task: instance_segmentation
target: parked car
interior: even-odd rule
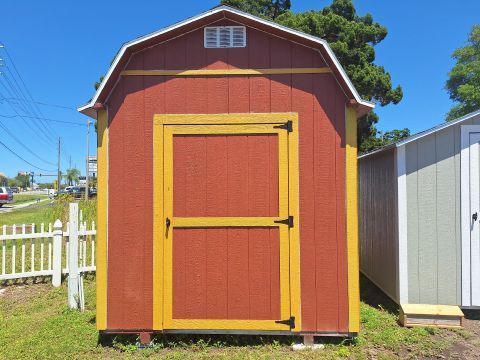
[[[14,193],[19,193],[20,190],[19,189],[17,186],[12,186],[14,187],[10,187],[10,188],[13,194]]]
[[[13,202],[13,193],[10,188],[6,187],[0,187],[0,206],[1,208],[4,204],[8,204]]]

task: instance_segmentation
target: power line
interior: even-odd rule
[[[54,144],[52,140],[50,138],[38,124],[37,122],[34,122],[35,125],[39,131],[44,137],[44,139],[52,144]],[[12,109],[17,115],[18,117],[23,118],[21,119],[27,123],[27,122],[22,115],[18,112],[16,108],[12,106],[13,105],[9,103],[9,105]],[[11,96],[11,91],[7,88],[3,82],[4,81],[0,81],[0,83]],[[2,79],[0,76],[0,80]]]
[[[32,119],[40,119],[42,120],[66,124],[79,126],[83,127],[87,125],[85,124],[61,120],[54,119],[48,118],[41,118],[36,116],[18,115],[10,115],[0,114],[0,117],[7,118],[16,118],[18,117]]]
[[[19,139],[13,134],[12,134],[5,125],[0,122],[0,128],[1,128],[8,134],[18,143],[31,154],[36,157],[43,162],[54,166],[55,164],[44,159],[39,156],[29,148]]]
[[[21,160],[27,164],[39,170],[49,172],[53,172],[53,170],[47,170],[39,167],[33,164],[26,160],[22,157],[16,153],[2,142],[3,141],[0,141],[0,145],[1,145],[7,149],[8,151]]]
[[[47,106],[59,108],[70,110],[77,112],[77,109],[63,105],[54,104],[36,101],[31,101],[26,99],[14,98],[1,98],[0,101],[3,100],[8,101],[28,101],[37,104],[45,106]]]
[[[5,53],[9,58],[12,65],[18,77],[23,85],[31,101],[34,102],[34,99],[25,82],[23,78],[17,68],[14,61],[12,56],[10,54],[5,44],[3,44],[3,48]],[[35,105],[41,116],[45,116],[44,115],[37,105]],[[54,132],[52,128],[50,130]],[[7,66],[8,68],[8,63]]]

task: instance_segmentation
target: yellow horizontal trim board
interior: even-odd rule
[[[298,113],[234,113],[230,114],[158,114],[154,115],[154,125],[197,124],[206,124],[211,125],[232,124],[280,124],[285,123],[289,120],[293,120],[294,124],[298,121]]]
[[[246,75],[266,75],[289,74],[316,74],[331,73],[331,69],[327,67],[322,67],[320,68],[281,68],[259,69],[209,69],[187,70],[126,70],[122,71],[121,75],[126,76],[203,76]]]
[[[203,125],[199,124],[193,127],[190,125],[185,125],[169,126],[168,131],[172,131],[176,135],[192,135],[225,134],[233,134],[231,135],[240,134],[274,134],[285,133],[285,131],[274,127],[274,124],[256,124],[234,125]]]
[[[223,330],[261,330],[266,331],[270,330],[285,331],[289,331],[290,329],[289,325],[275,323],[275,320],[227,320],[229,319],[221,320],[208,320],[198,319],[189,320],[173,319],[166,322],[165,327],[167,329],[206,329],[210,330],[214,329]]]
[[[274,217],[195,217],[189,218],[173,217],[171,225],[173,227],[270,227],[287,226],[280,224],[273,222],[275,221],[285,219]]]
[[[401,306],[403,313],[411,315],[413,314],[418,315],[427,315],[450,316],[458,316],[463,317],[464,315],[462,311],[458,306],[444,305],[419,304],[418,304],[402,304]]]

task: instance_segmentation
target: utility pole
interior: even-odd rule
[[[58,142],[58,158],[57,177],[57,193],[58,195],[60,191],[61,177],[61,169],[60,157],[61,149],[61,140],[59,137]]]
[[[92,123],[91,121],[87,121],[87,149],[86,168],[86,183],[85,200],[87,201],[89,198],[89,132],[90,126]]]

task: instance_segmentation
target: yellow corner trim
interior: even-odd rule
[[[96,324],[98,330],[106,330],[107,326],[107,243],[108,189],[108,117],[106,109],[98,112],[97,128],[98,144],[97,154],[98,158],[98,177],[97,214],[96,259]]]
[[[266,75],[289,74],[315,74],[332,73],[329,67],[322,67],[320,68],[282,68],[260,69],[210,69],[188,70],[126,70],[122,71],[121,75],[126,76],[220,76],[251,75]]]
[[[360,331],[360,305],[359,282],[359,263],[358,226],[358,210],[357,187],[357,120],[355,108],[347,107],[346,110],[346,199],[347,239],[348,283],[349,321],[349,331],[355,333]]]

